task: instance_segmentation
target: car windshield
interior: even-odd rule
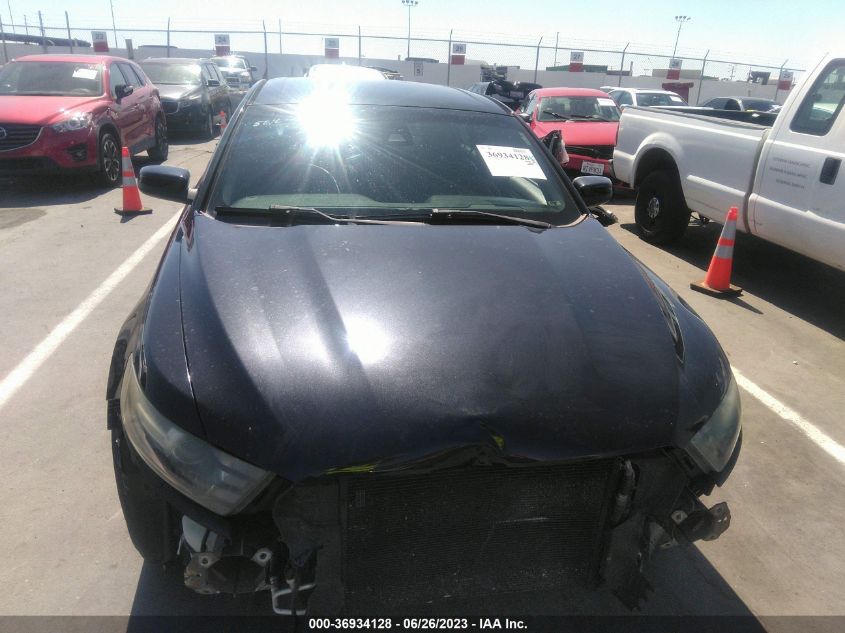
[[[0,69],[0,95],[84,96],[97,96],[103,94],[104,89],[101,77],[102,69],[100,64],[45,61],[29,61],[25,62],[12,62]]]
[[[199,85],[201,82],[201,69],[199,65],[190,63],[143,63],[142,61],[141,65],[144,71],[153,83],[166,85],[170,84],[177,85]]]
[[[537,120],[542,121],[551,121],[571,119],[580,119],[614,121],[619,121],[619,109],[610,97],[584,96],[552,96],[540,99]]]
[[[505,115],[420,107],[346,106],[339,99],[314,94],[301,104],[289,106],[250,106],[245,112],[214,183],[209,209],[220,207],[266,209],[272,205],[310,206],[339,215],[408,215],[428,209],[462,209],[492,211],[513,216],[522,214],[556,224],[569,224],[581,214],[536,141],[516,119]]]
[[[637,101],[638,105],[647,107],[658,106],[677,106],[686,105],[686,102],[680,97],[674,94],[658,93],[637,93]]]
[[[243,59],[235,57],[214,57],[210,59],[217,65],[221,67],[239,69],[247,69],[247,64]]]

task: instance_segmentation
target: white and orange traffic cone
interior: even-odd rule
[[[226,129],[227,125],[227,118],[225,110],[221,110],[219,114],[220,120],[220,130],[221,134]]]
[[[123,201],[122,208],[115,208],[115,212],[122,215],[135,215],[152,213],[152,209],[144,207],[141,201],[140,193],[130,155],[128,148],[125,145],[122,149],[122,187]]]
[[[720,297],[736,296],[742,293],[742,289],[730,283],[732,268],[733,249],[734,249],[738,211],[737,207],[731,207],[728,214],[714,254],[704,279],[700,282],[690,284],[691,289],[713,296]]]

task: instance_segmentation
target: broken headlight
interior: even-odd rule
[[[164,417],[144,395],[131,360],[124,373],[120,402],[124,433],[135,450],[149,467],[176,490],[217,514],[228,515],[242,509],[272,480],[272,474],[224,452],[179,427]]]
[[[705,472],[721,472],[728,463],[734,451],[739,435],[741,427],[740,419],[741,409],[739,391],[734,377],[731,375],[729,384],[721,402],[712,415],[694,435],[688,449],[689,454]]]

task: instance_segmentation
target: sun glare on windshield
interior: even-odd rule
[[[308,145],[316,148],[321,147],[336,147],[340,142],[351,139],[355,134],[357,128],[356,119],[349,105],[349,97],[344,87],[332,83],[317,87],[314,92],[303,100],[297,109],[297,113],[302,129],[305,133]]]

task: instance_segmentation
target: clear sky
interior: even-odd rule
[[[790,67],[807,67],[841,42],[845,18],[845,0],[807,0],[806,4],[795,0],[680,0],[672,3],[655,0],[602,0],[570,2],[563,0],[487,0],[483,2],[463,0],[421,0],[412,11],[412,33],[422,36],[447,37],[452,28],[457,39],[499,39],[503,41],[536,43],[541,35],[552,46],[558,32],[561,47],[617,48],[630,41],[633,47],[671,54],[677,29],[674,15],[685,14],[693,17],[680,34],[679,55],[701,56],[709,49],[712,56],[780,65],[788,58]],[[264,19],[268,29],[276,29],[280,18],[286,30],[354,32],[360,24],[364,32],[405,36],[409,11],[396,0],[113,0],[117,28],[164,27],[169,16],[175,28],[200,28],[206,26],[214,30],[257,28]],[[73,26],[110,28],[109,0],[0,0],[0,15],[6,25],[10,11],[18,24],[26,14],[29,24],[37,23],[37,12],[41,10],[49,26],[63,26],[65,10],[69,12]],[[490,58],[489,50],[477,55],[470,46],[467,56]]]

